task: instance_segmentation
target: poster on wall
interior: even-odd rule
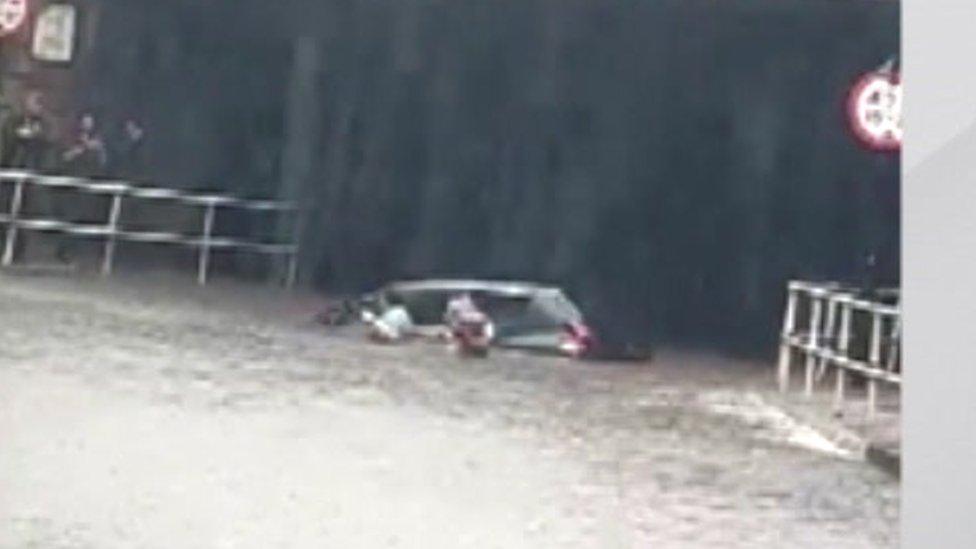
[[[37,60],[46,62],[63,63],[71,63],[74,53],[77,13],[76,7],[68,4],[52,4],[44,8],[38,16],[35,26],[32,47],[32,55]]]
[[[28,10],[27,0],[0,0],[0,37],[11,35],[17,32],[24,24],[27,18]]]

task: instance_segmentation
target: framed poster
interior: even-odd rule
[[[32,56],[39,61],[59,63],[69,63],[73,60],[77,22],[77,9],[74,5],[66,4],[52,4],[44,8],[37,17],[32,42]]]

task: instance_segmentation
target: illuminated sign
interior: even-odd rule
[[[900,149],[903,135],[902,120],[902,84],[898,73],[890,71],[874,71],[861,77],[851,90],[848,100],[848,115],[851,127],[856,137],[869,148],[881,151],[891,151]]]
[[[0,37],[9,35],[18,31],[23,25],[27,18],[28,11],[27,0],[0,0]]]

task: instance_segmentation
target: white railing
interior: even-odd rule
[[[218,208],[272,211],[280,215],[295,214],[297,208],[291,203],[266,200],[248,200],[225,195],[207,195],[188,193],[173,189],[138,186],[119,181],[96,181],[75,177],[42,175],[30,172],[0,169],[0,185],[12,185],[13,189],[8,207],[0,215],[0,226],[6,226],[6,235],[0,265],[7,267],[13,264],[19,231],[57,232],[73,237],[94,237],[104,239],[101,266],[101,274],[111,275],[117,242],[123,241],[175,245],[198,249],[197,283],[206,285],[212,250],[241,250],[287,258],[286,286],[292,286],[296,277],[298,245],[295,241],[296,233],[292,231],[290,243],[268,243],[213,235],[214,223]],[[24,195],[30,187],[56,188],[110,197],[111,203],[105,224],[74,223],[59,219],[23,217]],[[132,231],[120,226],[120,218],[124,200],[165,201],[203,209],[201,234],[189,235],[173,232]]]
[[[788,297],[782,331],[777,381],[782,392],[788,391],[793,357],[798,354],[803,359],[805,371],[804,394],[808,397],[813,395],[815,384],[823,379],[830,367],[835,370],[834,408],[839,411],[844,404],[848,374],[865,378],[868,417],[873,418],[877,410],[878,383],[886,383],[900,388],[902,379],[900,346],[901,334],[901,317],[899,306],[858,298],[855,290],[833,283],[817,283],[791,281],[788,286]],[[879,298],[888,297],[897,302],[898,290],[880,290],[876,294]]]

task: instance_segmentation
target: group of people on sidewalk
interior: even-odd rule
[[[90,112],[80,112],[71,132],[56,132],[57,121],[45,107],[41,93],[33,92],[26,95],[22,108],[15,108],[0,99],[0,167],[89,178],[138,179],[144,177],[145,164],[144,155],[145,131],[137,119],[131,117],[122,119],[119,130],[109,141],[105,138],[94,115]],[[84,193],[60,194],[54,189],[36,188],[22,197],[21,211],[28,211],[37,217],[71,223],[98,223],[107,217],[107,204],[103,197]],[[57,260],[67,264],[72,263],[76,245],[75,236],[68,234],[56,234],[54,254]],[[18,256],[26,249],[26,240],[31,240],[34,236],[26,234],[17,240]]]
[[[0,166],[38,171],[48,171],[85,177],[135,177],[141,174],[144,164],[144,152],[145,130],[137,119],[130,117],[124,119],[118,132],[110,142],[105,138],[94,115],[90,112],[83,112],[78,116],[74,129],[67,139],[59,138],[52,129],[51,115],[45,109],[41,94],[34,92],[27,95],[22,109],[14,109],[7,104],[0,115]]]

